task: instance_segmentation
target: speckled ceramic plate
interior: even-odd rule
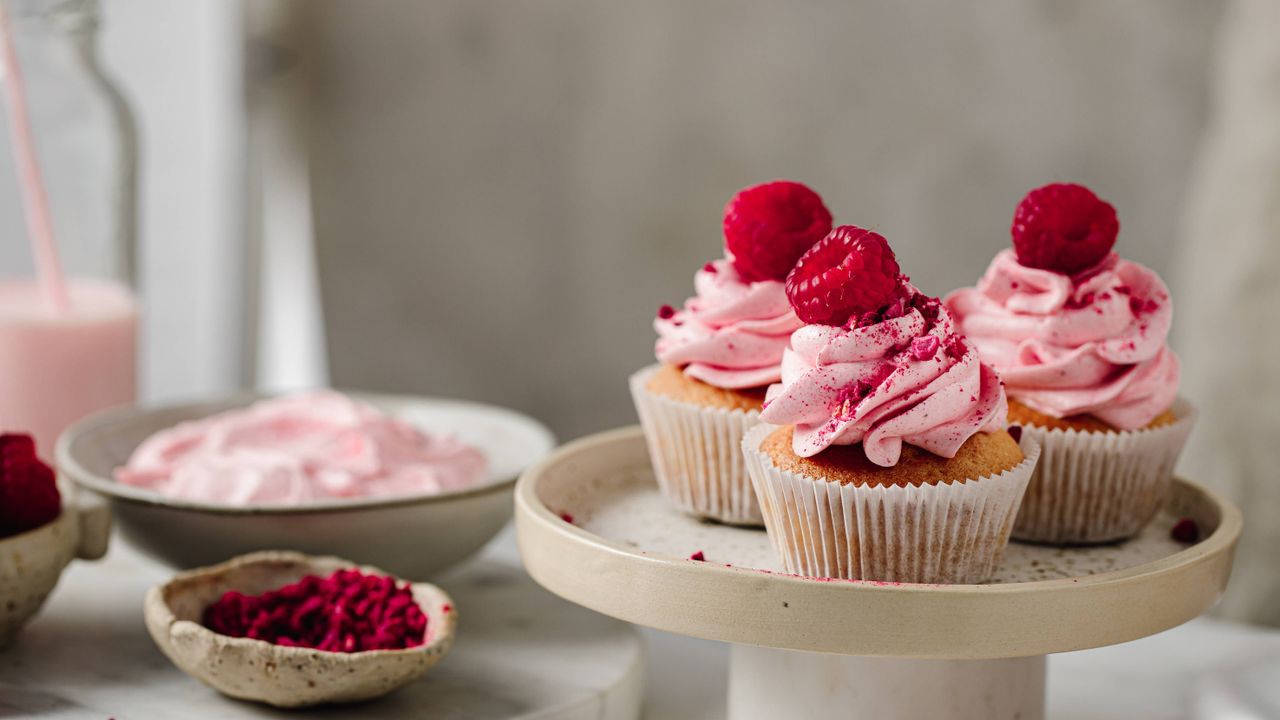
[[[765,532],[703,522],[670,509],[658,492],[638,426],[594,435],[565,446],[523,476],[516,490],[517,525],[524,563],[535,580],[565,598],[614,617],[673,632],[722,641],[843,654],[954,659],[1016,657],[1076,650],[1130,641],[1180,624],[1211,608],[1225,588],[1241,526],[1240,511],[1211,492],[1186,481],[1176,481],[1167,509],[1137,537],[1121,544],[1069,549],[1011,543],[996,577],[984,585],[923,585],[816,579],[783,575]],[[1182,516],[1196,520],[1203,538],[1192,546],[1172,540],[1169,529]],[[699,551],[706,561],[689,559]]]
[[[434,585],[419,582],[408,585],[414,600],[428,620],[424,644],[405,649],[343,653],[279,645],[243,637],[231,637],[213,632],[201,624],[204,611],[231,589],[253,596],[298,581],[307,575],[327,576],[337,570],[356,567],[367,574],[386,575],[385,571],[332,557],[313,557],[298,553],[267,551],[234,558],[224,563],[179,574],[166,583],[152,587],[144,601],[144,617],[148,631],[161,651],[183,671],[228,696],[283,707],[303,707],[317,704],[355,702],[378,697],[399,688],[427,672],[452,647],[457,623],[457,612],[450,597]]]

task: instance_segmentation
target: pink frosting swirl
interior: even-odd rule
[[[1172,319],[1172,305],[1167,287],[1151,269],[1111,254],[1097,266],[1075,277],[1021,265],[1012,250],[1004,250],[997,255],[976,288],[958,289],[944,300],[987,363],[992,363],[1004,379],[1009,396],[1040,412],[1059,418],[1088,413],[1121,430],[1141,428],[1171,406],[1176,395],[1180,371],[1179,361],[1166,342]]]
[[[478,450],[450,436],[432,436],[339,393],[325,391],[275,398],[159,431],[138,446],[125,466],[115,471],[117,481],[186,499],[242,506],[270,503],[294,505],[316,500],[444,492],[476,485],[486,477],[487,460]]]
[[[667,317],[659,316],[653,324],[659,336],[654,352],[660,362],[683,367],[686,375],[727,390],[762,387],[778,381],[781,377],[780,364],[790,334],[802,325],[789,304],[782,282],[772,280],[755,282],[744,281],[728,260],[721,259],[709,263],[695,274],[695,295]]]
[[[793,450],[802,457],[812,456],[834,444],[847,445],[861,442],[868,460],[885,467],[897,464],[903,441],[949,459],[978,431],[993,432],[1005,427],[1007,404],[999,377],[955,331],[953,318],[937,300],[920,295],[908,285],[903,289],[911,299],[900,299],[882,315],[863,318],[853,327],[806,325],[794,333],[782,362],[782,383],[771,387],[760,419],[768,424],[795,425]]]

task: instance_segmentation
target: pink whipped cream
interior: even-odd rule
[[[115,470],[117,482],[147,488],[171,497],[238,506],[265,504],[296,505],[318,500],[436,493],[466,488],[480,483],[487,474],[487,459],[476,449],[450,436],[428,435],[409,424],[390,417],[365,404],[335,392],[319,391],[265,400],[249,406],[178,425],[151,436],[136,448],[125,467]]]
[[[749,282],[742,279],[729,260],[720,259],[709,263],[695,274],[695,296],[687,300],[681,310],[666,308],[653,323],[659,336],[654,352],[660,362],[683,367],[687,375],[712,385],[727,389],[762,387],[778,381],[781,376],[780,363],[791,333],[803,325],[791,308],[782,282],[772,280]]]
[[[1172,305],[1167,287],[1152,270],[1112,253],[1095,267],[1074,277],[1021,265],[1012,250],[1004,250],[997,255],[976,287],[955,291],[944,301],[986,362],[992,363],[1005,381],[1009,396],[1042,413],[1059,418],[1088,413],[1121,430],[1140,429],[1171,406],[1176,395],[1180,371],[1179,361],[1166,342],[1172,319]]]
[[[807,325],[794,332],[782,361],[782,383],[770,387],[760,420],[770,424],[795,426],[793,448],[797,455],[808,458],[833,445],[862,444],[868,460],[885,467],[896,465],[904,442],[949,459],[976,432],[993,432],[1005,427],[1007,406],[1000,379],[956,330],[951,316],[936,298],[926,298],[904,283],[904,295],[881,314],[870,314],[845,327]]]

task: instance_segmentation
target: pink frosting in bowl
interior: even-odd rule
[[[980,361],[977,353],[956,331],[952,317],[936,299],[925,297],[904,283],[903,296],[882,313],[866,317],[851,326],[806,325],[793,334],[782,361],[781,384],[771,386],[760,419],[773,425],[794,425],[793,450],[801,457],[813,456],[830,446],[861,443],[869,460],[884,467],[896,465],[904,442],[950,459],[974,433],[1002,430],[1006,421],[1007,402],[998,375]]]
[[[791,333],[803,325],[791,308],[782,282],[773,280],[750,282],[743,280],[728,260],[721,259],[709,263],[695,274],[695,296],[687,300],[682,308],[661,313],[654,323],[659,338],[656,343],[655,354],[660,362],[682,367],[688,376],[724,389],[741,389],[761,387],[777,382],[781,377],[780,364]]]
[[[1140,429],[1171,406],[1177,393],[1180,364],[1166,343],[1172,317],[1172,304],[1167,287],[1151,269],[1111,254],[1094,267],[1076,276],[1022,266],[1011,249],[999,252],[976,287],[956,290],[944,301],[986,362],[992,363],[1005,381],[1009,396],[1038,411],[1059,418],[1089,413],[1120,430]]]
[[[294,506],[328,500],[438,494],[475,487],[487,479],[487,460],[480,451],[450,436],[428,434],[408,423],[391,417],[366,404],[336,392],[318,391],[264,400],[255,404],[183,423],[157,433],[142,442],[114,474],[117,482],[186,500],[233,506]]]

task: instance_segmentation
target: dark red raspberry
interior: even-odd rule
[[[1095,265],[1107,257],[1115,242],[1119,228],[1115,209],[1084,186],[1064,183],[1055,183],[1035,189],[1025,196],[1016,209],[1011,229],[1013,246],[1019,262],[1024,266],[1051,270],[1065,274],[1074,274]]]
[[[17,534],[42,526],[58,517],[61,509],[61,500],[52,469],[36,456],[34,442],[29,435],[5,434],[0,436],[0,537]]]
[[[723,223],[726,248],[736,270],[746,281],[781,280],[786,277],[798,258],[832,229],[832,216],[816,193],[803,184],[780,180],[740,190],[725,207]]]
[[[785,291],[800,320],[812,324],[843,325],[852,317],[875,311],[893,301],[900,288],[899,267],[892,249],[881,235],[855,226],[845,225],[836,228],[803,255],[786,279]]]

